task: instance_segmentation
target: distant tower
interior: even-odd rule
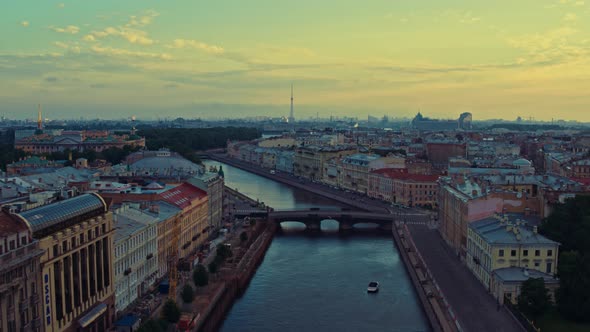
[[[38,126],[38,130],[42,130],[43,128],[42,113],[41,108],[41,104],[38,104],[38,118],[37,122]]]
[[[291,91],[290,108],[290,114],[288,120],[289,123],[293,123],[295,122],[294,113],[293,105],[294,101],[293,92],[293,84],[291,84]]]

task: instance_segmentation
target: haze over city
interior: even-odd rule
[[[0,115],[15,118],[35,117],[37,103],[43,104],[46,116],[52,118],[115,118],[136,115],[146,118],[171,116],[211,118],[266,115],[288,115],[291,82],[295,87],[295,110],[298,118],[313,116],[364,116],[372,114],[411,118],[419,111],[431,117],[454,118],[461,112],[472,112],[476,119],[530,117],[540,120],[560,119],[590,121],[590,97],[584,87],[590,86],[589,42],[590,38],[590,3],[575,0],[474,2],[465,0],[408,2],[377,0],[364,2],[361,6],[352,0],[280,2],[261,0],[246,4],[242,1],[92,1],[12,1],[4,4],[0,16]]]

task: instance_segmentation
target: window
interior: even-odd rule
[[[546,263],[546,272],[547,274],[551,274],[552,273],[551,269],[552,271],[552,264],[553,263],[550,262]]]
[[[528,256],[528,250],[523,250],[523,256],[526,256],[524,257]]]
[[[540,263],[539,262],[535,262],[534,265],[537,269],[540,265]]]
[[[552,250],[550,249],[548,250],[547,251],[547,256],[550,257],[552,256]]]
[[[21,239],[21,244],[24,245],[27,243],[27,237],[25,236],[24,235]]]
[[[540,250],[535,250],[535,256],[538,256],[536,257],[540,256]]]
[[[511,256],[514,257],[516,256],[516,250],[511,250]]]
[[[58,250],[58,245],[54,245],[53,248],[53,256],[56,257],[59,255]]]
[[[499,250],[499,255],[500,257],[504,257],[504,250],[502,249]]]
[[[10,248],[10,250],[14,250],[16,246],[15,240],[11,240],[9,244]]]

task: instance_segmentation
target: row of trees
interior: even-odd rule
[[[198,158],[195,154],[195,151],[226,147],[227,140],[251,140],[261,137],[261,131],[255,128],[237,127],[216,127],[214,128],[143,128],[138,131],[139,135],[145,137],[148,149],[153,150],[163,148],[167,148],[179,153],[184,157],[194,162],[200,162]]]
[[[576,196],[576,198],[567,200],[565,204],[556,205],[551,215],[542,222],[540,232],[547,237],[561,244],[558,267],[558,274],[560,286],[556,296],[557,307],[561,314],[568,319],[580,322],[590,322],[590,196]]]

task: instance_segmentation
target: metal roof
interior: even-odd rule
[[[92,212],[107,212],[107,205],[101,197],[95,194],[85,194],[69,199],[22,212],[17,214],[28,223],[33,233],[59,224],[63,222],[86,214]]]

